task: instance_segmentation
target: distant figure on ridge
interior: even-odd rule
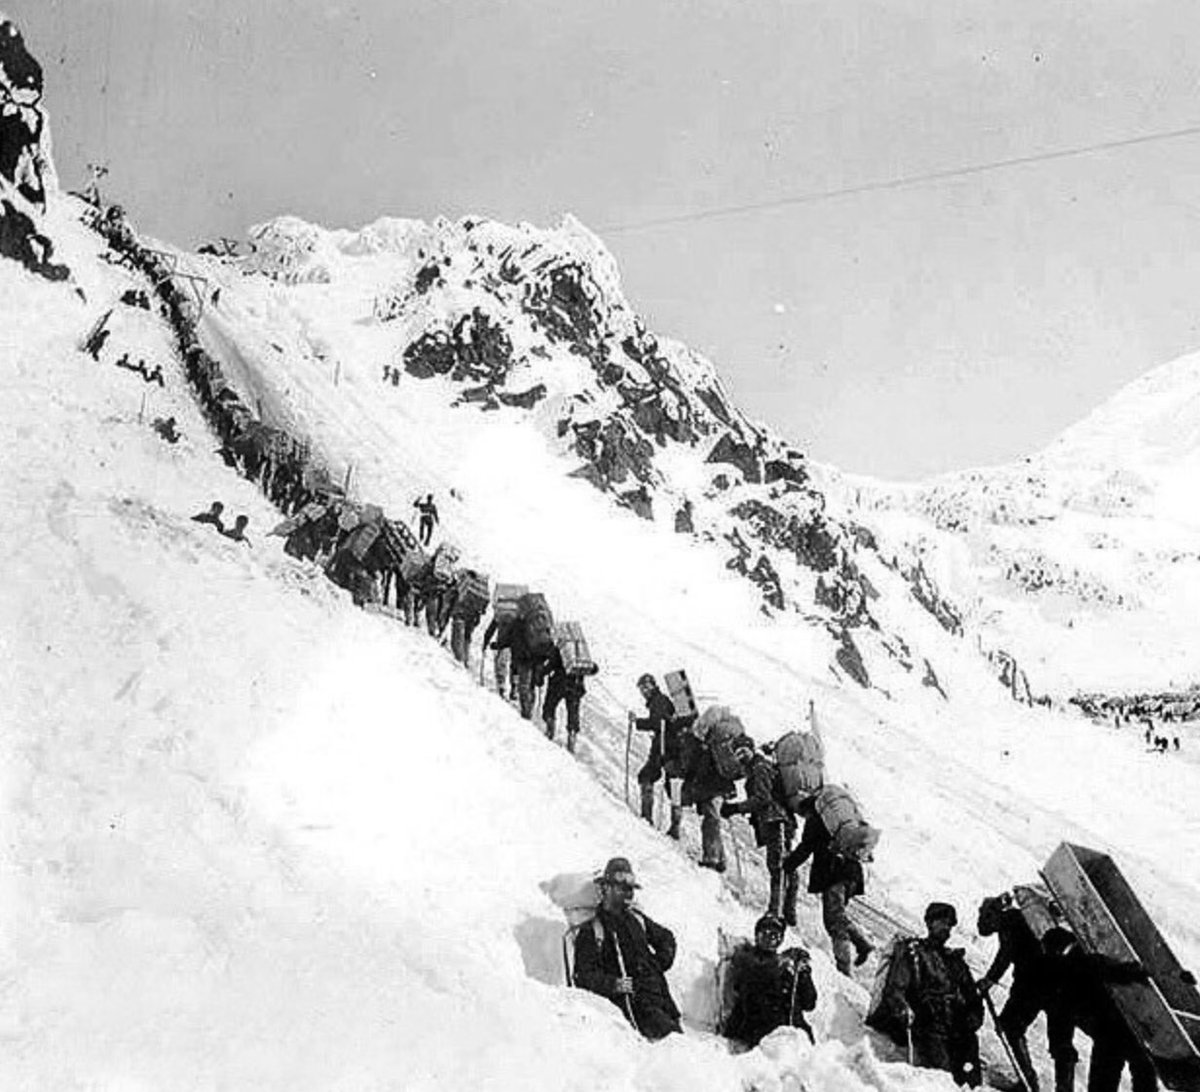
[[[233,527],[220,531],[224,536],[234,541],[243,542],[249,545],[250,541],[245,531],[250,518],[242,513],[236,517]]]
[[[224,533],[225,529],[222,518],[223,507],[223,503],[219,501],[213,501],[209,510],[197,514],[191,517],[192,521],[204,524],[213,524],[220,532]]]
[[[419,521],[418,534],[421,545],[428,545],[431,539],[435,525],[439,522],[438,511],[431,492],[423,500],[419,499],[413,503],[419,512]]]

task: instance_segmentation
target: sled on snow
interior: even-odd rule
[[[1151,977],[1147,983],[1108,983],[1108,989],[1130,1029],[1146,1051],[1166,1088],[1188,1092],[1200,1090],[1200,993],[1185,980],[1185,972],[1114,861],[1102,852],[1063,842],[1049,859],[1041,874],[1074,932],[1088,951],[1125,962],[1138,961]]]

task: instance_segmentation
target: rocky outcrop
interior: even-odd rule
[[[32,273],[52,281],[66,280],[70,274],[67,266],[53,261],[54,245],[42,230],[41,219],[46,207],[47,188],[54,176],[48,153],[48,128],[42,103],[43,77],[41,66],[28,51],[21,35],[14,23],[0,15],[0,257],[16,261]]]
[[[469,314],[462,316],[450,330],[429,331],[407,346],[403,355],[405,370],[417,378],[424,379],[439,375],[461,382],[485,380],[489,386],[503,385],[512,365],[512,344],[504,329],[478,307]]]
[[[569,424],[568,429],[573,433],[572,448],[584,462],[584,467],[575,474],[606,490],[614,486],[622,486],[632,478],[644,484],[654,480],[656,476],[653,460],[654,447],[621,417],[613,415],[605,421],[597,420]]]
[[[753,447],[743,441],[737,439],[732,433],[725,432],[718,440],[706,459],[708,463],[732,465],[740,470],[746,482],[756,484],[762,481],[761,462]]]

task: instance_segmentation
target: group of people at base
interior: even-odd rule
[[[1011,1048],[1024,1088],[1038,1092],[1040,1087],[1024,1035],[1039,1013],[1045,1012],[1055,1076],[1054,1092],[1074,1092],[1077,1055],[1073,1040],[1077,1028],[1093,1040],[1087,1092],[1118,1092],[1123,1071],[1128,1067],[1134,1092],[1154,1092],[1159,1086],[1154,1066],[1107,990],[1108,984],[1148,980],[1146,968],[1085,951],[1066,926],[1051,927],[1039,942],[1019,911],[1004,896],[982,900],[979,921],[980,935],[997,935],[1001,944],[990,969],[977,983],[961,949],[948,944],[959,917],[953,904],[934,900],[925,909],[926,936],[897,938],[880,969],[866,1023],[906,1048],[911,1065],[947,1071],[960,1086],[980,1087],[983,1077],[978,1036],[984,1020],[984,997],[1012,967],[1014,983],[996,1026]],[[653,1041],[681,1031],[680,1012],[665,978],[677,955],[674,933],[633,905],[639,887],[629,859],[614,856],[594,880],[601,899],[592,918],[573,928],[573,967],[569,983],[609,999],[642,1036]],[[753,942],[741,942],[728,953],[718,999],[723,1015],[717,1030],[742,1049],[751,1049],[778,1027],[797,1027],[816,1041],[806,1017],[818,1000],[808,952],[797,946],[780,951],[787,930],[783,919],[769,911],[756,922]]]

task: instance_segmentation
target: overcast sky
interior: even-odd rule
[[[56,158],[64,186],[81,186],[89,159],[108,163],[107,196],[126,205],[140,229],[187,246],[288,211],[331,226],[356,226],[380,216],[484,215],[548,225],[570,210],[604,237],[622,267],[627,295],[656,331],[678,337],[715,360],[741,405],[814,455],[847,469],[900,478],[1016,458],[1038,448],[1137,374],[1200,345],[1200,134],[738,214],[637,228],[648,221],[772,201],[1200,126],[1200,6],[1193,0],[786,0],[358,0],[1,0],[46,68]]]

